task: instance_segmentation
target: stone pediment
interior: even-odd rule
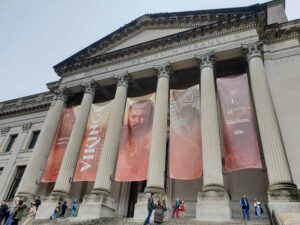
[[[259,4],[246,7],[206,10],[182,12],[168,13],[148,14],[144,15],[129,23],[103,38],[77,53],[60,63],[54,66],[55,71],[62,76],[67,69],[76,65],[81,65],[82,62],[91,60],[103,55],[106,55],[115,52],[122,51],[129,48],[157,40],[159,41],[163,38],[167,38],[173,35],[184,33],[199,27],[206,27],[211,24],[215,24],[255,15],[260,12],[264,11],[264,6]]]

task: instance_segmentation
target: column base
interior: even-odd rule
[[[229,198],[228,194],[226,190],[223,186],[219,185],[210,185],[208,186],[204,186],[200,192],[198,192],[198,199],[196,205],[196,220],[211,221],[228,221],[232,220],[232,212],[230,206]]]
[[[165,190],[163,188],[159,187],[146,187],[144,191],[146,193],[155,193],[163,195],[165,195]]]
[[[148,199],[150,195],[150,193],[146,193],[146,191],[145,189],[145,193],[141,193],[138,195],[138,199],[136,204],[135,205],[133,221],[139,221],[144,222],[148,214],[148,208],[147,210],[148,203]],[[171,206],[169,199],[163,194],[158,193],[153,196],[154,202],[155,204],[158,198],[165,198],[167,210],[169,212],[165,212],[165,216],[166,218],[170,218]],[[153,212],[150,221],[154,222],[154,210]]]
[[[49,219],[50,217],[53,213],[57,205],[64,201],[67,201],[68,208],[65,214],[65,217],[68,217],[70,213],[70,210],[72,202],[70,198],[69,197],[68,193],[58,191],[54,191],[43,201],[42,202],[37,211],[36,217],[34,218],[39,219]]]
[[[87,218],[90,219],[98,219],[102,217],[114,217],[115,215],[115,203],[114,199],[110,197],[110,196],[107,191],[105,193],[101,191],[97,192],[98,191],[93,191],[93,193],[85,196],[83,201],[79,208],[78,217],[82,218],[83,219]]]
[[[300,195],[296,185],[291,183],[277,183],[279,184],[274,184],[269,186],[268,189],[268,198],[269,202],[299,202],[300,200]]]

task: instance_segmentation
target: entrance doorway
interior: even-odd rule
[[[144,190],[146,186],[146,181],[141,181],[139,182],[131,182],[131,186],[130,190],[128,206],[127,217],[132,217],[134,216],[134,212],[135,204],[137,203],[138,195],[139,193],[143,193]]]

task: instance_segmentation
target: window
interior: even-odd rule
[[[2,173],[4,168],[2,166],[0,169],[0,177]]]
[[[13,144],[14,144],[16,139],[18,135],[16,134],[10,136],[8,145],[6,147],[5,152],[9,152],[12,148]]]
[[[38,137],[40,133],[40,131],[33,131],[32,136],[28,149],[33,149],[34,148],[37,141]]]
[[[20,166],[18,167],[17,168],[17,172],[9,191],[7,196],[8,196],[6,200],[9,201],[13,199],[15,195],[20,182],[24,173],[26,166]]]

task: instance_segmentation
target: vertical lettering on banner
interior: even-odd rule
[[[109,114],[111,107],[111,103],[107,103],[95,104],[92,105],[88,121],[84,135],[76,167],[73,179],[74,182],[85,181],[95,181],[96,175],[97,170],[100,159],[105,137],[106,133]]]

